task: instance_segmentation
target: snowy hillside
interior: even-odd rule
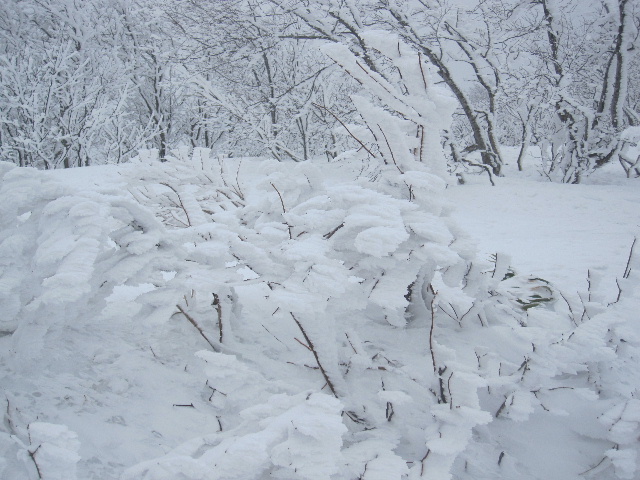
[[[0,359],[0,399],[4,402],[0,441],[0,477],[4,479],[86,480],[235,479],[408,479],[425,478],[550,480],[637,478],[640,425],[640,335],[637,255],[629,260],[629,249],[640,224],[638,182],[619,185],[556,185],[524,179],[449,187],[425,169],[401,178],[396,169],[359,162],[285,164],[267,160],[212,160],[204,149],[162,165],[142,162],[43,173],[0,163]],[[407,186],[397,178],[412,179],[409,199],[402,196]]]

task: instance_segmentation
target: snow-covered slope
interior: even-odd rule
[[[443,186],[427,173],[414,173],[422,182],[413,193],[431,192],[419,204],[394,195],[393,185],[373,181],[381,172],[364,164],[284,165],[262,160],[212,162],[196,153],[190,163],[93,167],[61,172],[35,172],[1,164],[0,302],[0,401],[4,402],[0,441],[0,477],[10,479],[111,480],[295,478],[390,480],[396,478],[524,479],[635,478],[640,416],[638,356],[640,349],[636,260],[627,264],[630,244],[640,225],[636,184],[568,186],[499,178],[498,185]],[[452,218],[472,235],[465,237],[447,217],[443,199],[453,203]],[[419,294],[406,288],[421,279],[426,282]],[[592,290],[587,292],[586,269],[593,269]],[[596,272],[604,274],[603,290],[595,285]],[[485,257],[498,251],[495,265]],[[623,294],[617,299],[616,275]],[[472,256],[474,239],[480,255]]]

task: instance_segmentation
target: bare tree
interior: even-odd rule
[[[607,2],[586,2],[576,3],[569,0],[536,0],[535,4],[541,9],[544,19],[542,31],[545,36],[537,52],[543,63],[541,67],[552,95],[549,102],[553,107],[555,117],[544,136],[549,140],[550,148],[542,150],[547,156],[545,172],[550,178],[571,183],[579,183],[584,175],[610,162],[618,156],[620,145],[620,135],[626,126],[634,123],[637,116],[630,107],[627,94],[632,57],[636,56],[637,31],[633,20],[637,6],[626,0],[617,0],[614,12]]]

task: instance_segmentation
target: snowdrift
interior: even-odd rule
[[[162,164],[133,163],[63,172],[41,172],[1,163],[0,280],[3,425],[0,430],[1,478],[84,479],[327,479],[502,478],[507,479],[636,478],[640,430],[638,292],[636,255],[630,255],[617,301],[609,305],[590,295],[580,305],[565,301],[547,280],[513,273],[504,254],[485,265],[475,258],[473,243],[449,219],[441,198],[445,182],[425,169],[398,174],[397,169],[359,161],[324,164],[284,164],[267,160],[213,160],[208,151],[196,149],[192,156]]]

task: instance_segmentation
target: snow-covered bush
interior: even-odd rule
[[[268,161],[212,161],[204,150],[189,158],[151,167],[141,162],[120,168],[112,183],[90,189],[60,182],[48,174],[3,165],[2,278],[3,331],[11,331],[13,375],[27,374],[44,361],[56,364],[65,334],[89,314],[103,320],[124,316],[153,335],[178,321],[197,338],[205,337],[211,350],[198,353],[207,390],[201,393],[217,428],[160,458],[132,468],[124,478],[255,478],[269,474],[289,478],[480,478],[534,478],[518,439],[546,421],[593,438],[597,447],[585,454],[583,467],[603,475],[612,464],[619,478],[633,478],[637,451],[637,334],[628,320],[637,298],[632,291],[636,266],[631,261],[619,301],[610,306],[587,301],[584,315],[572,304],[573,315],[551,287],[538,280],[513,274],[504,255],[484,267],[474,260],[469,243],[446,219],[436,197],[431,199],[431,212],[407,198],[404,184],[394,199],[384,175],[399,175],[395,166],[379,169],[376,181],[362,175],[360,162],[333,164],[321,170],[314,164],[285,165]],[[116,287],[148,284],[147,293],[115,303],[108,300]],[[434,197],[443,183],[424,171]],[[10,432],[28,446],[28,430]],[[528,306],[543,287],[547,301]],[[248,448],[257,461],[248,463]]]

